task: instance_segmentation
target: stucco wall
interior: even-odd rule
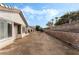
[[[15,33],[15,31],[14,22],[18,24],[21,24],[21,27],[23,27],[27,26],[26,25],[23,20],[19,14],[19,13],[12,12],[6,11],[1,11],[0,9],[0,20],[4,20],[3,19],[7,21],[7,22],[11,22],[12,24],[12,36],[10,37],[5,38],[0,40],[0,49],[5,47],[10,44],[14,42],[16,38]],[[22,32],[22,28],[21,29],[21,36],[23,37],[27,35],[29,34],[27,32],[27,34]]]
[[[79,33],[66,32],[57,31],[53,31],[47,30],[46,33],[58,39],[68,43],[72,45],[76,48],[79,48]]]
[[[9,20],[23,25],[25,26],[25,24],[22,19],[18,13],[9,12],[5,11],[0,11],[0,17],[6,19],[4,20]]]
[[[1,41],[0,42],[0,49],[1,49],[13,43],[14,42],[13,37],[9,37],[11,38],[6,38]]]
[[[79,48],[79,21],[76,21],[70,24],[66,23],[68,24],[59,25],[54,27],[51,28],[53,29],[50,29],[46,30],[46,34],[47,32],[48,34],[57,38],[58,38],[58,39],[71,44],[75,47]]]
[[[59,31],[72,32],[77,32],[78,34],[79,30],[79,21],[78,23],[70,24],[66,24],[53,27],[52,30]]]
[[[12,36],[10,37],[4,38],[0,40],[0,49],[5,47],[14,42],[15,38],[14,25],[13,21],[12,24]]]
[[[21,26],[21,32],[22,38],[28,35],[30,33],[26,32],[28,33],[22,32],[23,31],[22,28],[23,27],[25,26]],[[25,28],[25,32],[26,30],[28,28]]]

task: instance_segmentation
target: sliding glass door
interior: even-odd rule
[[[3,20],[1,20],[0,23],[0,40],[5,38],[13,36],[12,35],[12,25]]]
[[[0,21],[0,39],[6,38],[8,35],[7,36],[8,32],[7,33],[8,30],[7,26],[8,26],[6,21]]]

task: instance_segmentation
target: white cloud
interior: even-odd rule
[[[14,6],[14,8],[19,9],[17,6]]]
[[[51,16],[50,15],[54,16],[60,13],[59,12],[59,11],[55,9],[47,9],[37,10],[33,9],[28,6],[26,6],[23,10],[22,8],[23,11],[34,15],[34,14],[39,15],[45,15],[43,14],[47,15]]]
[[[60,13],[60,11],[55,9],[49,9],[47,8],[43,9],[45,8],[41,9],[37,10],[38,9],[34,9],[28,6],[27,6],[23,9],[22,10],[23,12],[27,14],[29,14],[29,19],[40,20],[41,22],[43,20],[48,21],[52,19],[54,17]],[[34,19],[34,18],[35,18],[36,19]]]

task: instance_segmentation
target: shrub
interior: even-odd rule
[[[38,24],[36,27],[36,31],[40,31],[43,32],[44,31],[43,28],[41,28]]]

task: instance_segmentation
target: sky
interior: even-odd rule
[[[23,13],[26,20],[30,26],[34,26],[39,25],[42,27],[46,27],[47,22],[51,20],[52,19],[54,19],[54,24],[56,20],[55,21],[55,17],[59,17],[68,12],[73,11],[78,11],[79,9],[79,4],[77,3],[69,3],[71,4],[67,3],[8,3],[6,4],[12,7],[14,7],[21,10]]]

